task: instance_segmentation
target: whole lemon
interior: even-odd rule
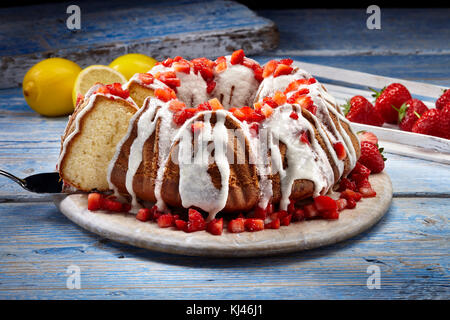
[[[74,109],[72,101],[72,92],[76,77],[82,69],[75,63],[69,60],[61,58],[49,58],[38,63],[28,70],[24,77],[22,86],[25,99],[28,105],[34,110],[40,114],[46,116],[60,116],[70,114]]]
[[[155,59],[146,55],[137,53],[129,53],[131,54],[126,54],[119,57],[112,61],[109,66],[110,67],[118,71],[122,74],[129,80],[134,74],[139,73],[144,73],[149,71],[158,62]]]

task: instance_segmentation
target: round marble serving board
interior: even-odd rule
[[[370,181],[377,194],[375,198],[363,198],[357,205],[355,209],[347,209],[341,212],[339,220],[314,220],[292,223],[288,226],[283,226],[278,229],[271,229],[255,232],[247,232],[235,234],[224,231],[221,236],[215,236],[203,231],[188,233],[171,228],[159,228],[155,222],[141,222],[132,214],[107,213],[103,211],[90,212],[87,208],[87,194],[62,195],[55,197],[55,203],[62,213],[72,221],[85,229],[106,238],[123,243],[147,249],[171,253],[195,256],[222,257],[239,257],[264,256],[310,249],[336,243],[352,237],[366,230],[375,224],[388,211],[392,198],[392,186],[389,176],[385,173],[370,175]]]

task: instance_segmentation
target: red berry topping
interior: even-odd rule
[[[154,76],[152,74],[148,73],[139,73],[138,75],[138,79],[145,85],[149,85],[153,83],[154,81]]]
[[[274,220],[273,220],[270,222],[264,225],[264,229],[279,229],[281,224],[280,219],[278,218]]]
[[[211,81],[207,83],[207,93],[211,93],[215,88],[216,87],[216,83],[215,81]]]
[[[183,60],[185,61],[174,62],[172,66],[173,68],[176,72],[180,72],[188,74],[190,73],[190,64],[187,62],[189,61]]]
[[[223,231],[223,218],[219,218],[221,219],[214,219],[207,224],[207,226],[206,230],[210,233],[214,235],[221,235]]]
[[[88,210],[93,211],[95,211],[101,209],[101,205],[102,195],[98,193],[90,193],[88,196]]]
[[[333,144],[334,149],[339,160],[344,160],[346,157],[346,151],[344,146],[342,142],[338,142]]]
[[[177,112],[182,110],[187,106],[184,103],[176,99],[173,99],[169,104],[169,110],[173,112]]]
[[[303,143],[305,143],[309,145],[311,144],[309,137],[309,135],[307,131],[304,131],[300,136],[300,141]]]
[[[136,220],[137,219],[143,222],[144,222],[148,221],[152,219],[152,213],[150,209],[146,208],[140,208],[136,216]]]
[[[244,222],[245,224],[245,219],[243,218],[237,218],[230,221],[229,222],[227,228],[229,232],[234,233],[240,233],[245,231],[245,227]]]
[[[234,51],[232,55],[231,56],[230,62],[232,65],[241,64],[243,62],[245,55],[243,50],[241,48],[240,50]]]
[[[245,219],[244,225],[245,229],[246,230],[251,232],[260,231],[264,229],[264,220],[260,219],[256,219],[252,218],[254,219]]]
[[[270,60],[270,61],[266,63],[263,69],[263,75],[262,73],[263,78],[266,78],[272,75],[277,67],[279,63],[279,62],[275,60]]]
[[[282,59],[278,62],[280,62],[280,64],[288,65],[288,66],[292,65],[293,61],[292,59]]]
[[[312,219],[317,218],[320,216],[319,212],[315,206],[315,204],[313,203],[311,204],[305,205],[303,208],[304,211],[304,215],[305,219]]]
[[[159,227],[164,228],[170,227],[174,225],[174,218],[172,214],[168,213],[167,214],[163,214],[158,217],[157,222]]]
[[[335,200],[328,196],[325,196],[321,195],[314,198],[314,202],[315,206],[320,213],[324,212],[333,211],[337,210],[337,205]]]
[[[376,145],[378,144],[378,139],[376,135],[371,132],[365,131],[361,131],[357,133],[358,139],[359,137],[360,142],[367,141]]]
[[[172,89],[168,88],[157,88],[154,92],[155,97],[165,102],[167,102],[173,99],[176,99],[176,95],[174,91]]]
[[[290,115],[290,119],[291,118],[295,120],[298,120],[299,116],[298,115],[294,110]]]
[[[278,64],[274,72],[273,76],[276,77],[284,75],[290,75],[293,70],[294,69],[290,66],[283,64],[279,63],[281,64]]]
[[[204,230],[206,229],[206,222],[203,217],[198,211],[193,209],[189,209],[188,212],[189,220],[185,231],[188,232],[194,232]]]

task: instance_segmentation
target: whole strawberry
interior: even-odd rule
[[[345,106],[346,118],[350,121],[365,124],[377,126],[383,126],[384,121],[379,113],[375,110],[373,105],[365,98],[361,96],[355,96],[350,99],[349,103]]]
[[[435,103],[436,108],[440,110],[441,109],[447,104],[450,103],[450,89],[446,89],[443,94],[439,97]]]
[[[443,138],[450,139],[450,102],[449,102],[441,109],[440,113],[441,119],[439,129],[439,136]]]
[[[406,131],[411,131],[413,126],[423,113],[427,111],[428,107],[421,101],[417,99],[410,99],[403,104],[398,111],[399,123],[399,129]]]
[[[368,168],[372,173],[378,173],[384,170],[385,164],[385,159],[382,154],[383,149],[379,149],[377,145],[367,141],[363,141],[361,144],[361,155],[358,161],[364,166]]]
[[[440,110],[436,109],[431,109],[422,114],[422,116],[416,122],[413,126],[411,131],[417,133],[426,134],[428,135],[439,136],[441,131],[440,127],[440,123],[441,119]]]
[[[394,124],[398,124],[398,112],[395,110],[398,109],[408,100],[412,98],[410,93],[406,87],[399,83],[393,83],[388,86],[382,89],[381,92],[377,92],[373,95],[376,99],[374,107],[380,114],[383,118],[385,122]]]

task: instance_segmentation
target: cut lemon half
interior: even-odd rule
[[[118,83],[125,84],[127,80],[120,72],[107,66],[101,65],[93,65],[86,68],[81,71],[76,79],[72,94],[73,105],[75,106],[76,104],[78,94],[85,95],[90,88],[97,83],[107,84]]]

